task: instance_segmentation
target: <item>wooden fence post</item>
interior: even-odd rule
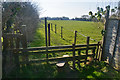
[[[73,48],[73,69],[75,69],[75,44],[72,44]]]
[[[75,45],[76,43],[77,31],[75,31],[74,43]]]
[[[53,32],[52,22],[51,24],[51,29]]]
[[[50,46],[50,24],[48,24],[48,46]]]
[[[48,64],[48,50],[47,37],[47,18],[45,18],[45,34],[46,46],[46,58]]]
[[[63,28],[61,25],[61,38],[63,38],[63,32],[62,34],[63,30],[62,32]]]
[[[88,55],[89,45],[89,41],[90,37],[87,37],[87,47],[86,52],[85,63],[83,64],[86,64]]]
[[[75,31],[74,44],[72,44],[73,48],[73,69],[75,69],[75,47],[76,41],[77,31]]]
[[[57,32],[56,29],[57,31],[56,27],[56,23],[55,25],[55,33],[57,33]]]

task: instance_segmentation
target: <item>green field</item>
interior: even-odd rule
[[[89,38],[94,40],[89,40],[91,41],[89,42],[91,43],[96,43],[101,40],[102,40],[101,30],[103,29],[103,25],[100,23],[95,22],[81,21],[73,21],[57,20],[48,20],[47,23],[52,23],[53,31],[51,29],[51,46],[60,45],[72,45],[73,42],[74,44],[74,34],[75,36],[74,32],[76,29],[77,33],[77,37],[76,44],[86,44],[86,40],[87,38],[86,39],[87,36],[91,37]],[[39,23],[39,28],[37,29],[34,39],[34,41],[29,45],[33,47],[41,46],[45,46],[45,30],[44,21],[41,21],[40,25]],[[61,31],[61,26],[63,26],[63,37],[62,39],[60,35]],[[55,23],[58,26],[56,26],[57,28],[57,33],[55,33]],[[83,36],[80,34],[83,34],[84,35],[84,36]],[[85,37],[84,38],[85,35],[86,37]]]
[[[91,22],[85,21],[74,21],[58,20],[49,20],[47,21],[48,25],[50,23],[52,23],[53,31],[51,29],[50,33],[51,37],[50,36],[51,42],[51,46],[66,45],[72,45],[74,42],[74,38],[75,34],[74,32],[76,29],[77,33],[76,44],[86,44],[87,35],[88,36],[90,36],[90,39],[94,39],[95,40],[90,40],[90,43],[96,43],[102,39],[101,31],[103,28],[103,27],[102,23]],[[40,24],[39,22],[39,26],[34,37],[33,43],[32,41],[29,45],[31,47],[36,47],[45,46],[45,25],[44,23],[46,22],[42,21],[41,22]],[[58,57],[62,56],[66,54],[70,56],[72,56],[72,52],[66,52],[68,53],[62,52],[60,54],[58,53],[53,54],[51,53],[50,52],[49,57]],[[45,54],[41,54],[41,57],[40,55],[38,56],[31,56],[32,59],[45,58],[46,58],[46,55]],[[61,38],[61,26],[63,26],[63,38]],[[55,33],[55,23],[58,26],[56,26],[57,28],[57,33]],[[79,34],[80,33],[86,36],[86,37],[83,36]],[[85,51],[82,51],[82,53],[85,53]]]

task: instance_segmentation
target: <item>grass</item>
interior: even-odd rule
[[[115,79],[115,80],[120,78],[120,73],[112,68],[107,64],[104,62],[96,62],[91,65],[89,67],[88,65],[83,67],[77,68],[77,67],[76,65],[76,70],[73,70],[67,67],[63,72],[59,72],[58,73],[57,68],[55,65],[45,64],[47,63],[36,65],[34,64],[29,66],[23,67],[21,69],[19,73],[15,74],[16,73],[15,71],[10,74],[8,78],[12,78],[16,76],[18,78],[27,78],[31,79],[36,78],[86,78],[90,79],[88,78],[99,79],[99,78],[102,79],[100,78],[105,79]],[[65,72],[67,70],[70,72]]]
[[[72,45],[73,42],[74,44],[74,34],[75,36],[74,32],[75,30],[79,31],[77,33],[76,45],[77,44],[86,44],[86,37],[83,36],[79,34],[78,33],[84,34],[85,36],[89,36],[93,39],[96,39],[97,41],[92,40],[90,40],[90,43],[96,43],[102,39],[101,30],[103,29],[103,25],[100,23],[85,21],[74,21],[58,20],[49,20],[46,22],[51,23],[52,23],[53,31],[51,29],[51,46],[66,45]],[[38,28],[34,37],[33,43],[32,41],[29,45],[31,47],[36,47],[45,46],[45,26],[44,21],[41,21],[41,23],[39,23],[39,28]],[[62,25],[63,27],[63,38],[61,38],[60,33],[61,33],[60,30]],[[57,33],[55,33],[55,23],[57,26]],[[34,57],[38,58],[40,56],[36,55],[38,56],[31,56],[31,58],[36,58]],[[43,58],[44,56],[44,59],[46,55],[44,54],[43,53],[41,57]],[[57,53],[54,54],[56,55],[63,56],[61,55],[60,55]],[[54,55],[50,54],[49,57]],[[98,27],[99,25],[99,29]]]
[[[52,46],[59,45],[72,45],[73,42],[74,44],[74,34],[75,36],[74,32],[76,29],[77,33],[77,37],[76,44],[86,44],[86,37],[83,36],[78,33],[80,33],[86,36],[88,36],[92,39],[94,39],[94,40],[90,40],[90,43],[96,43],[101,40],[102,40],[101,30],[103,29],[103,25],[100,23],[91,22],[83,21],[73,21],[57,20],[49,20],[48,23],[52,23],[53,25],[53,32],[51,29],[51,44]],[[36,33],[34,40],[31,44],[30,42],[30,46],[34,47],[41,46],[45,46],[45,32],[44,23],[43,20],[40,24],[40,26]],[[60,33],[61,29],[61,26],[63,26],[63,37],[62,39],[60,35],[61,31]],[[55,23],[57,26],[57,33],[55,33]],[[95,39],[97,41],[94,41]]]

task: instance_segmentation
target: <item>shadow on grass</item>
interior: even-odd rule
[[[12,71],[12,74],[7,77],[10,78],[95,78],[93,79],[102,78],[107,78],[112,79],[114,78],[119,79],[120,77],[120,73],[111,68],[110,66],[103,62],[98,62],[96,63],[91,64],[93,65],[88,66],[88,65],[83,67],[77,68],[75,69],[77,70],[73,70],[69,68],[71,67],[64,68],[66,69],[62,71],[64,72],[58,72],[57,69],[56,65],[44,64],[35,65],[35,64],[29,66],[23,67],[21,68],[19,73],[16,73],[16,69],[13,73]]]

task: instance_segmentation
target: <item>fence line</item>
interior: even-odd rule
[[[76,32],[81,35],[82,35],[82,36],[87,38],[88,37],[83,34],[79,32]],[[92,40],[98,42],[100,42],[95,39],[90,38],[90,40]],[[75,30],[69,30],[67,31],[72,31],[73,32]],[[56,28],[56,23],[55,25],[55,30]],[[54,24],[52,23],[51,23],[52,25]],[[56,34],[56,29],[55,32]],[[52,31],[53,31],[53,30],[52,29]]]

